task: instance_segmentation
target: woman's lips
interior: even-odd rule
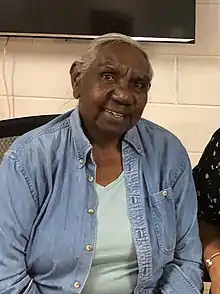
[[[115,111],[107,109],[104,109],[104,111],[113,116],[116,118],[121,119],[123,119],[125,115],[121,113],[119,113]]]

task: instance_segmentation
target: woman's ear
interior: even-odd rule
[[[72,86],[73,91],[73,95],[77,100],[80,96],[80,81],[82,74],[82,63],[78,61],[75,61],[72,65],[70,69],[70,73]]]

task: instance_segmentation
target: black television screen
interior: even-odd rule
[[[70,0],[0,0],[0,36],[7,36],[53,37],[76,38],[93,38],[99,35],[109,32],[120,32],[131,36],[140,41],[155,41],[194,42],[195,38],[195,0],[114,0],[108,1],[102,0],[82,0],[78,1]]]

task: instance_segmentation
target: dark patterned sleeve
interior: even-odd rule
[[[219,226],[220,222],[220,128],[215,133],[210,141],[206,147],[202,156],[197,166],[194,168],[193,173],[194,178],[198,197],[198,217],[214,224],[215,225]]]

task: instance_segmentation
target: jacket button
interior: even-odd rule
[[[92,182],[94,180],[93,176],[89,176],[88,178],[89,182]]]
[[[93,250],[93,247],[89,244],[85,246],[85,250],[89,252]]]
[[[167,191],[164,190],[162,193],[162,194],[165,198],[167,195]]]
[[[86,211],[91,215],[92,215],[96,212],[91,208]]]
[[[77,289],[80,288],[80,284],[77,280],[75,283],[74,281],[73,287]]]

